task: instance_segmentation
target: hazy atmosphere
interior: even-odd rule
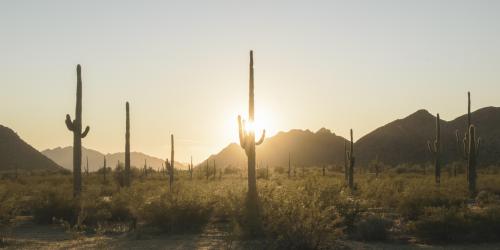
[[[103,152],[122,152],[124,148],[124,126],[125,100],[130,102],[132,151],[139,151],[162,158],[169,155],[169,134],[176,133],[177,159],[186,162],[191,154],[198,163],[238,138],[237,115],[247,113],[248,49],[255,50],[256,119],[271,135],[294,128],[317,130],[324,126],[347,139],[350,127],[356,131],[355,140],[384,124],[423,108],[448,120],[464,114],[466,107],[464,100],[466,91],[474,92],[473,110],[486,106],[500,106],[497,89],[500,74],[500,1],[181,1],[1,1],[0,6],[0,123],[12,128],[38,150],[71,145],[72,137],[64,127],[64,114],[74,112],[75,64],[81,63],[83,78],[83,120],[93,129],[82,145]]]

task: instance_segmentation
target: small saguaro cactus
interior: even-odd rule
[[[245,151],[247,157],[248,163],[248,193],[250,200],[255,200],[256,202],[257,197],[256,174],[256,152],[255,147],[263,143],[265,136],[265,129],[263,132],[261,138],[257,141],[255,141],[255,132],[253,127],[254,121],[254,79],[253,56],[253,51],[250,51],[249,78],[249,119],[248,123],[239,116],[238,117],[239,133],[240,145]]]
[[[73,132],[73,192],[73,196],[76,197],[80,195],[82,189],[81,174],[81,162],[82,158],[81,145],[81,139],[85,138],[90,130],[88,125],[82,133],[82,85],[81,70],[81,66],[78,64],[76,69],[77,73],[77,83],[76,100],[76,104],[75,119],[71,121],[71,117],[68,113],[66,116],[65,122],[68,129]]]
[[[103,181],[106,182],[106,170],[107,172],[106,167],[106,158],[104,155],[103,166]]]
[[[427,144],[429,152],[433,155],[435,163],[435,181],[438,186],[440,183],[441,172],[440,159],[441,146],[440,129],[440,118],[439,114],[437,114],[436,119],[436,137],[433,143],[427,140]]]
[[[348,185],[350,189],[353,189],[354,187],[354,167],[355,161],[353,143],[353,131],[351,128],[350,133],[350,149],[346,154],[346,158],[347,158],[349,162],[348,177]]]
[[[175,135],[171,134],[171,160],[169,168],[170,175],[169,176],[169,185],[171,191],[174,180],[175,165],[174,160],[174,136]]]
[[[124,183],[126,187],[130,186],[131,179],[130,158],[130,125],[129,106],[129,102],[126,102],[126,132],[125,136],[126,140],[125,145],[125,170]]]
[[[348,141],[344,140],[344,172],[345,182],[347,183],[349,178],[349,174],[348,161],[347,157],[348,153],[347,148],[347,142]]]
[[[208,180],[210,175],[209,170],[209,162],[207,158],[206,163],[206,180]]]
[[[213,163],[213,178],[215,181],[217,172],[216,166],[216,162],[214,158]]]
[[[192,155],[191,157],[191,163],[189,169],[190,178],[192,181],[193,173],[193,164]]]
[[[144,163],[143,170],[144,176],[147,177],[147,161],[148,160],[144,159]]]
[[[467,158],[468,160],[467,173],[468,173],[467,177],[469,193],[473,196],[476,194],[476,179],[477,175],[476,172],[476,168],[477,158],[481,142],[481,138],[476,138],[476,130],[474,125],[470,125],[469,132],[468,144],[464,144],[464,152],[466,152],[468,156]]]
[[[288,176],[290,179],[291,175],[291,170],[292,172],[291,167],[291,160],[290,153],[289,151],[288,162]]]
[[[323,163],[322,170],[322,176],[325,176],[326,174],[326,167]]]

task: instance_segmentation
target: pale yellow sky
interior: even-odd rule
[[[486,106],[499,106],[500,54],[500,1],[212,1],[89,1],[81,2],[59,1],[8,1],[0,4],[0,123],[15,130],[28,142],[39,150],[72,144],[72,136],[64,124],[65,113],[74,114],[76,77],[75,67],[78,62],[83,66],[83,123],[92,129],[82,145],[105,152],[124,151],[125,101],[131,102],[131,149],[163,158],[169,155],[169,134],[175,133],[177,159],[187,162],[191,154],[197,162],[237,140],[237,115],[247,113],[248,50],[255,50],[256,96],[256,120],[271,135],[279,131],[298,128],[316,131],[323,126],[345,137],[352,127],[356,139],[382,125],[424,108],[433,113],[440,112],[442,119],[452,119],[466,111],[466,91],[472,91],[474,109]]]

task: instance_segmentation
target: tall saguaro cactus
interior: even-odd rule
[[[463,138],[460,137],[459,131],[458,129],[455,131],[456,141],[458,152],[458,153],[463,159],[467,161],[468,159],[468,154],[463,150],[464,148],[463,144],[468,144],[467,139],[468,141],[468,134],[471,124],[471,105],[470,92],[467,93],[468,98],[467,119],[467,123]],[[468,181],[468,176],[467,179]]]
[[[125,186],[129,187],[130,185],[131,180],[130,157],[130,125],[129,106],[129,102],[126,102],[126,130],[125,139],[126,137],[125,148]]]
[[[169,168],[170,175],[169,176],[169,187],[171,191],[172,189],[172,188],[174,180],[174,173],[175,169],[174,162],[174,136],[175,135],[171,134],[171,160]]]
[[[437,114],[436,119],[436,137],[433,143],[432,144],[429,140],[427,143],[429,152],[433,155],[435,162],[435,181],[438,186],[440,183],[441,172],[440,159],[441,148],[440,127],[440,118],[439,114]]]
[[[468,186],[469,192],[473,197],[476,193],[476,176],[477,178],[476,169],[477,158],[480,146],[481,140],[480,138],[476,138],[476,130],[474,125],[470,125],[469,132],[468,145],[464,140],[464,152],[468,155],[467,176]]]
[[[347,148],[347,142],[348,141],[344,140],[344,172],[345,182],[348,183],[349,179],[349,174],[348,161],[347,157],[348,153]]]
[[[349,162],[348,177],[348,185],[351,190],[354,188],[354,167],[355,161],[353,143],[353,131],[351,128],[350,133],[350,152],[349,150],[346,154],[346,158],[347,158]]]
[[[248,193],[250,199],[257,199],[256,174],[256,156],[255,147],[263,143],[265,136],[265,129],[263,132],[261,138],[257,142],[255,141],[254,120],[254,79],[253,56],[253,51],[250,51],[249,78],[249,112],[248,123],[239,116],[238,118],[240,145],[244,149],[247,156],[248,164]]]
[[[75,118],[73,121],[68,113],[66,116],[65,122],[68,129],[73,132],[73,194],[75,198],[80,195],[82,189],[81,172],[81,162],[82,158],[81,149],[81,139],[85,138],[90,130],[88,125],[82,133],[82,85],[81,70],[81,66],[78,64],[76,69],[77,73],[77,82],[76,101],[76,105]]]

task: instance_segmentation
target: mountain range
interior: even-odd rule
[[[124,152],[104,154],[95,150],[82,147],[82,171],[86,165],[86,160],[88,156],[89,171],[95,171],[103,166],[104,157],[106,156],[107,166],[113,168],[117,165],[119,161],[123,164],[124,162],[125,156]],[[73,147],[69,146],[63,148],[59,147],[42,151],[41,153],[54,161],[61,166],[72,171],[73,165]],[[159,158],[153,157],[140,152],[131,152],[130,155],[131,161],[131,165],[140,168],[144,167],[145,162],[149,168],[151,166],[154,170],[161,168],[165,161]],[[176,161],[174,166],[178,169],[187,169],[187,165]]]
[[[433,141],[435,137],[436,123],[436,117],[425,110],[419,110],[404,118],[396,120],[376,129],[355,142],[354,151],[357,166],[365,166],[376,158],[383,163],[394,166],[402,163],[417,164],[425,164],[431,162],[432,158],[427,148],[427,141]],[[287,132],[280,132],[274,136],[266,139],[263,144],[257,147],[257,165],[262,166],[288,166],[289,156],[292,166],[311,166],[332,165],[343,166],[344,158],[344,144],[350,142],[325,128],[315,131],[294,129]],[[29,170],[40,169],[53,170],[72,169],[72,147],[57,148],[45,150],[41,153],[22,140],[15,132],[8,128],[0,125],[0,171],[11,170],[16,168]],[[479,151],[478,165],[500,165],[500,107],[486,107],[472,112],[472,122],[477,128],[477,133],[481,138],[481,147]],[[442,158],[444,164],[456,161],[463,161],[462,155],[456,141],[455,131],[459,130],[460,137],[464,134],[467,122],[467,115],[463,115],[450,121],[441,120]],[[204,166],[208,162],[212,167],[215,162],[220,167],[241,167],[247,164],[244,152],[238,144],[232,143],[216,154],[212,155],[200,164]],[[82,169],[86,164],[86,158],[88,157],[90,171],[94,171],[103,166],[104,155],[108,166],[115,167],[118,161],[124,162],[124,153],[104,154],[94,150],[82,148]],[[164,160],[138,152],[131,152],[131,165],[142,168],[146,159],[147,165],[156,169],[160,168]],[[187,165],[176,161],[176,168],[186,169]]]
[[[427,147],[427,142],[435,140],[436,122],[436,117],[425,110],[420,110],[404,118],[396,120],[377,129],[362,137],[354,143],[354,152],[357,166],[365,166],[377,157],[380,162],[393,166],[404,163],[413,164],[426,164],[433,161]],[[336,135],[327,129],[323,128],[314,133],[308,130],[291,130],[287,132],[280,132],[275,136],[267,139],[257,147],[257,164],[275,166],[287,166],[289,152],[292,165],[297,166],[343,165],[344,159],[344,138]],[[481,140],[481,146],[478,161],[478,165],[500,165],[500,107],[486,107],[472,112],[472,122],[477,128],[477,133]],[[462,154],[456,141],[455,130],[459,131],[460,136],[463,136],[467,126],[467,114],[450,121],[440,120],[442,147],[442,160],[444,164],[456,161],[463,161]],[[232,143],[218,153],[211,156],[200,164],[205,165],[207,160],[212,166],[214,160],[218,166],[242,166],[247,163],[245,153],[238,144]]]

